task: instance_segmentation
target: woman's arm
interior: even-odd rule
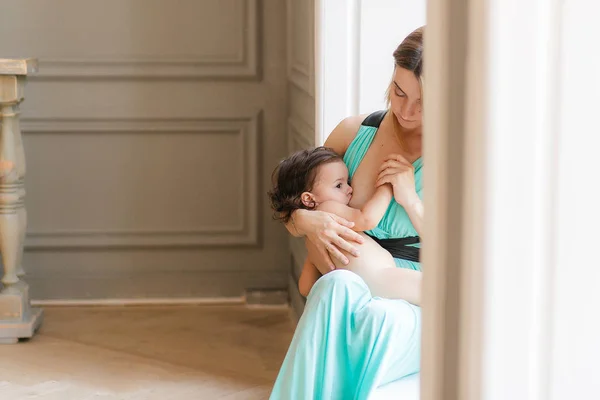
[[[336,215],[330,215],[329,212],[322,212],[311,210],[298,209],[292,212],[290,220],[285,225],[286,228],[293,237],[303,237],[308,236],[322,226],[328,225],[332,220],[336,223],[350,229],[354,227],[354,223]],[[341,235],[347,235],[347,231],[343,230],[337,232]]]
[[[334,214],[322,211],[296,210],[293,215],[294,221],[294,230],[298,236],[305,236],[315,247],[321,256],[323,261],[320,265],[328,265],[329,271],[319,271],[325,273],[335,269],[335,265],[332,260],[331,255],[346,265],[350,262],[348,259],[339,249],[343,250],[358,258],[359,254],[358,251],[350,242],[362,244],[364,240],[360,235],[351,229],[354,224]]]
[[[422,235],[423,225],[424,212],[424,208],[422,200],[417,196],[413,201],[408,204],[403,206],[409,217],[413,226],[419,235],[420,236]]]

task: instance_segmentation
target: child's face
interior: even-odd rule
[[[319,167],[311,193],[313,201],[318,205],[326,201],[333,201],[347,205],[349,204],[353,190],[348,181],[348,170],[344,162],[340,161],[335,161],[323,165]]]

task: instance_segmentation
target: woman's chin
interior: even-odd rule
[[[396,117],[397,122],[403,130],[410,131],[417,130],[420,126],[420,121],[407,121],[398,116],[398,115],[394,114]]]

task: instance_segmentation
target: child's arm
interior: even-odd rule
[[[368,200],[360,210],[332,201],[327,201],[319,205],[319,210],[330,212],[355,223],[353,229],[356,231],[363,231],[375,228],[383,217],[393,197],[393,190],[391,184],[386,184],[377,188],[376,192],[370,200]]]
[[[303,267],[299,280],[299,292],[305,297],[307,297],[310,291],[317,280],[322,276],[314,264],[310,262],[308,258],[306,258]]]

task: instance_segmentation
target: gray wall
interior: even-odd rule
[[[287,0],[288,8],[287,38],[288,42],[288,71],[290,106],[288,125],[288,148],[289,152],[315,145],[315,108],[314,41],[314,0]],[[291,238],[290,243],[292,258],[292,265],[288,285],[291,303],[298,316],[302,312],[304,305],[304,299],[297,291],[297,282],[306,254],[303,240]]]
[[[286,4],[280,0],[54,0],[4,1],[0,27],[0,56],[31,56],[40,58],[40,73],[27,87],[22,119],[28,167],[26,181],[29,222],[24,263],[34,299],[239,296],[248,288],[286,288],[289,275],[289,251],[282,227],[271,220],[266,194],[273,166],[286,151],[286,131],[293,120],[312,126],[313,102],[304,79],[310,65],[293,61],[287,69]],[[304,42],[295,39],[292,54],[303,59],[309,53]],[[301,25],[292,37],[305,37],[307,27]],[[289,95],[294,112],[287,122]],[[294,8],[307,12],[302,0]],[[288,87],[287,75],[299,86]],[[310,131],[301,124],[302,135]]]

